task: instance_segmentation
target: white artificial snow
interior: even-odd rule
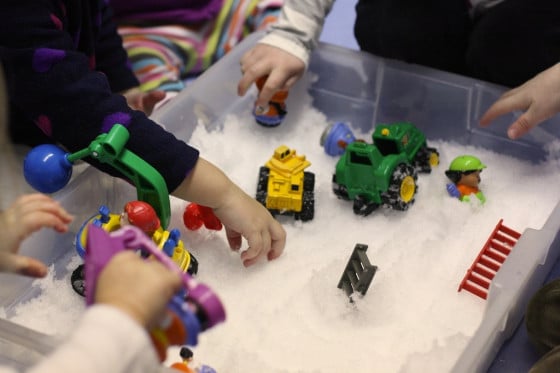
[[[552,160],[539,164],[531,164],[481,148],[442,141],[427,141],[439,150],[441,163],[431,174],[419,174],[416,202],[408,211],[402,212],[382,208],[365,217],[353,214],[351,201],[338,200],[331,190],[331,179],[337,159],[327,155],[319,145],[321,133],[328,123],[324,115],[313,108],[310,96],[297,90],[290,96],[287,119],[279,128],[263,128],[255,123],[248,107],[238,113],[228,115],[221,126],[211,129],[198,125],[189,142],[200,150],[203,157],[215,163],[249,194],[255,196],[258,169],[270,158],[276,146],[284,144],[305,155],[312,164],[307,170],[315,173],[315,218],[305,224],[288,216],[279,217],[289,236],[284,254],[275,261],[244,268],[236,253],[229,250],[224,232],[206,231],[187,232],[182,226],[182,212],[186,202],[172,198],[172,227],[181,227],[184,241],[199,261],[199,280],[211,286],[224,302],[227,313],[227,321],[202,334],[194,350],[196,359],[223,373],[248,372],[389,372],[448,371],[474,333],[484,314],[485,301],[466,291],[458,292],[458,285],[500,219],[509,227],[519,232],[529,228],[540,229],[558,201],[557,186],[560,182],[559,161]],[[68,277],[41,280],[41,296],[15,308],[12,320],[45,332],[63,334],[71,330],[83,308],[83,299],[72,293]],[[469,204],[448,197],[444,172],[453,158],[462,154],[477,155],[488,167],[481,174],[486,203],[482,206],[475,197]],[[352,304],[337,284],[356,242],[368,245],[367,256],[379,268],[366,295],[355,297]],[[177,349],[171,349],[168,362],[179,360]],[[371,141],[371,133],[355,133],[356,137]],[[79,261],[70,259],[69,268],[75,267]]]

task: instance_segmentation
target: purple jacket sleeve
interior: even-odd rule
[[[129,129],[131,137],[126,147],[155,167],[163,176],[171,192],[177,187],[194,166],[198,158],[198,152],[151,120],[141,112],[130,109],[122,95],[113,94],[106,73],[95,70],[95,55],[100,24],[95,25],[95,12],[96,8],[95,1],[77,0],[68,1],[66,7],[61,7],[57,0],[3,0],[0,4],[0,12],[5,20],[0,23],[0,57],[4,65],[9,92],[11,117],[10,125],[12,133],[30,134],[38,128],[51,142],[59,142],[72,152],[85,148],[99,133],[108,131],[114,123],[121,123]],[[107,165],[99,165],[93,160],[87,160],[100,169],[115,175],[115,171]],[[122,47],[115,47],[115,53],[121,53]],[[88,16],[93,14],[92,21],[87,23]],[[31,143],[26,137],[23,142]],[[104,53],[111,53],[108,48]],[[104,67],[112,65],[108,62]]]

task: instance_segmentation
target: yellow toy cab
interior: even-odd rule
[[[285,215],[292,214],[296,220],[308,221],[313,219],[314,215],[314,192],[315,174],[303,170],[311,165],[304,155],[298,155],[295,150],[283,145],[275,149],[273,156],[264,166],[260,168],[257,188],[256,199],[268,209],[273,216],[280,214]]]

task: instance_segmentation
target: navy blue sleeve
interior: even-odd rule
[[[127,148],[148,162],[162,174],[171,192],[176,188],[195,165],[198,158],[198,151],[168,132],[141,112],[130,109],[122,95],[112,93],[107,75],[95,69],[96,26],[95,20],[90,23],[83,21],[91,14],[94,0],[70,0],[64,8],[58,0],[2,0],[0,4],[0,12],[4,21],[0,23],[0,58],[3,62],[7,79],[11,116],[10,125],[12,132],[22,133],[24,143],[34,142],[24,136],[40,130],[49,141],[60,143],[72,152],[85,148],[99,134],[107,131],[117,122],[129,128],[130,136]],[[113,169],[89,159],[88,161],[104,171],[117,175]]]
[[[113,92],[122,92],[127,89],[134,87],[139,86],[139,83],[133,72],[128,59],[128,55],[122,45],[122,39],[117,31],[116,23],[113,20],[113,11],[104,1],[100,1],[100,9],[97,16],[100,23],[99,28],[99,33],[97,37],[95,49],[96,66],[96,70],[103,72],[106,75]]]

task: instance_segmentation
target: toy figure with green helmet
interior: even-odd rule
[[[451,197],[455,197],[462,201],[469,202],[472,194],[476,196],[481,203],[485,202],[485,197],[481,190],[480,192],[479,185],[481,180],[480,173],[486,166],[477,157],[470,155],[462,155],[455,158],[450,164],[449,169],[445,172],[446,176],[453,182],[447,184],[447,190]]]

